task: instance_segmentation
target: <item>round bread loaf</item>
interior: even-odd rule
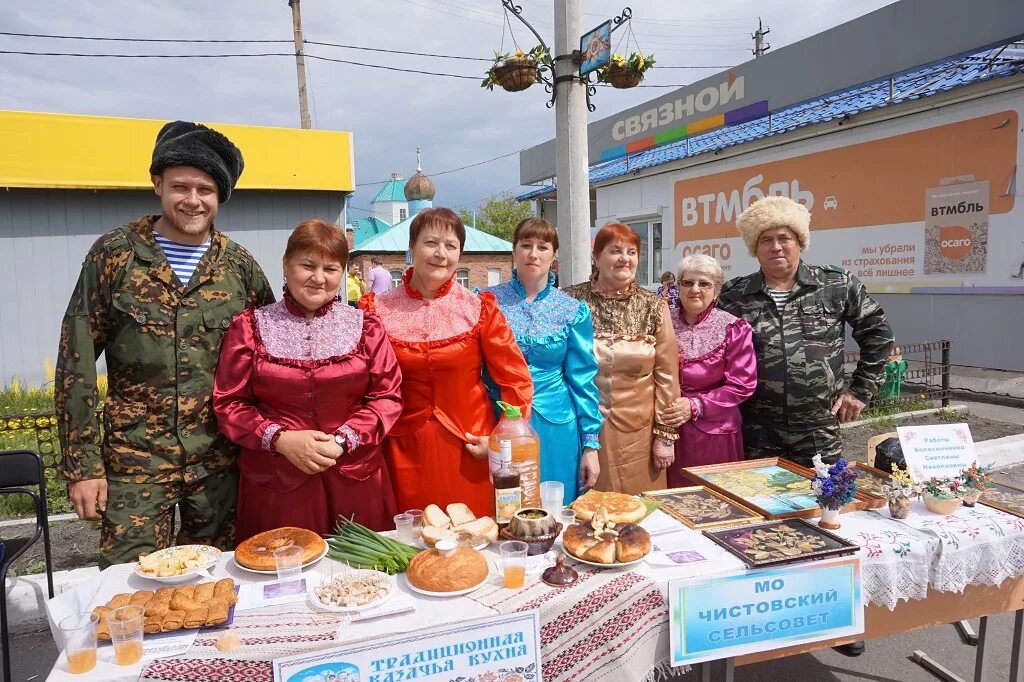
[[[483,582],[487,577],[489,571],[486,558],[478,551],[466,546],[459,546],[451,556],[442,555],[437,549],[426,550],[413,557],[406,571],[406,576],[410,584],[419,589],[432,592],[454,592],[471,588]]]
[[[306,529],[294,527],[283,527],[257,534],[239,544],[235,551],[235,560],[242,566],[256,570],[272,571],[276,569],[273,553],[276,549],[290,545],[303,547],[303,565],[312,561],[320,555],[326,547],[326,542],[316,533]]]
[[[575,500],[571,506],[576,512],[578,520],[590,521],[599,508],[603,508],[607,511],[608,520],[618,524],[625,523],[637,523],[647,515],[647,509],[643,502],[633,496],[621,493],[596,491],[591,490]]]
[[[568,527],[563,534],[562,539],[566,551],[572,556],[595,563],[606,564],[623,563],[643,558],[652,550],[650,534],[644,529],[633,524],[625,524],[614,528],[615,532],[605,531],[596,534],[589,523],[577,523]]]

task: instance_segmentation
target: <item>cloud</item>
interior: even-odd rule
[[[431,173],[470,164],[551,139],[554,129],[554,115],[541,86],[516,94],[480,89],[478,80],[458,80],[309,60],[309,85],[316,128],[351,130],[355,133],[357,183],[384,181],[393,170],[408,176],[415,170],[415,147],[422,146],[424,171]],[[0,108],[166,119],[176,118],[276,126],[299,126],[295,65],[291,57],[260,57],[225,59],[109,59],[0,55]],[[768,40],[775,49],[887,4],[884,0],[792,0],[770,3],[733,0],[691,7],[672,0],[634,1],[632,29],[614,33],[613,47],[656,53],[660,66],[732,65],[748,59],[758,13],[772,30]],[[142,2],[127,0],[37,0],[0,6],[0,25],[13,32],[125,37],[291,40],[291,13],[285,0],[165,0]],[[396,0],[369,2],[306,0],[301,3],[306,40],[488,58],[496,48],[532,47],[536,39],[514,18],[505,26],[499,0]],[[0,36],[1,50],[170,54],[241,52],[294,52],[291,44],[179,44],[65,41]],[[477,202],[497,192],[518,189],[518,160],[516,156],[437,178],[437,204],[457,205]],[[309,53],[349,60],[482,77],[487,63],[309,46]],[[622,92],[600,87],[592,121],[665,93],[663,89],[643,88]],[[520,0],[526,17],[550,43],[554,25],[551,0]],[[708,76],[719,69],[654,69],[647,84],[682,84]],[[622,5],[608,0],[586,0],[583,30],[621,11]],[[366,207],[380,185],[359,188],[352,205]]]

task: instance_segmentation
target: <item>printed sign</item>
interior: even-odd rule
[[[580,66],[580,75],[584,76],[610,63],[610,48],[611,22],[607,21],[580,37],[580,49],[582,56],[582,62]]]
[[[926,202],[924,266],[924,274],[985,272],[988,254],[988,212],[990,185],[988,181],[932,187],[926,190]]]
[[[944,478],[959,476],[961,472],[976,462],[977,458],[973,441],[968,425],[963,424],[943,424],[907,427],[897,427],[901,446],[911,477],[916,482],[924,482],[933,477]]]
[[[942,178],[975,172],[981,180],[993,179],[1000,185],[1013,176],[1018,146],[1017,112],[1012,110],[954,123],[733,170],[677,181],[674,186],[675,236],[677,241],[709,240],[736,236],[735,220],[739,213],[763,195],[780,194],[805,204],[813,215],[813,232],[867,226],[922,222],[921,195],[931,187],[949,195],[954,187],[979,189],[987,181],[958,186],[936,187]],[[1013,210],[1015,197],[1011,194],[980,199],[976,190],[966,202],[984,207],[970,214],[1002,214]],[[884,168],[886,173],[863,171]],[[894,253],[908,253],[903,248]]]
[[[737,573],[718,577],[671,580],[668,586],[670,616],[671,660],[673,667],[860,634],[864,629],[859,558],[850,557],[780,568]]]
[[[538,610],[480,619],[442,628],[434,628],[360,642],[324,650],[273,660],[274,682],[394,682],[413,679],[437,682],[484,679],[500,682],[541,682],[541,666]]]

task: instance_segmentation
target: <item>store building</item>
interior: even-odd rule
[[[145,214],[161,211],[148,172],[154,140],[164,121],[11,111],[0,111],[0,216],[0,375],[5,385],[15,378],[34,384],[45,382],[44,364],[56,355],[61,320],[76,282],[85,254],[100,235]],[[220,206],[216,226],[253,253],[275,286],[282,281],[281,260],[287,237],[298,223],[314,217],[333,223],[343,222],[345,198],[355,190],[352,138],[349,132],[261,127],[210,123],[226,135],[242,150],[246,165],[230,201]]]
[[[674,270],[680,258],[695,251],[717,257],[729,277],[745,274],[758,268],[734,228],[735,216],[759,196],[782,193],[806,204],[812,211],[812,237],[807,262],[839,264],[860,277],[885,308],[900,342],[951,339],[953,364],[1024,371],[1018,340],[1024,331],[1024,206],[1017,205],[1019,168],[1024,167],[1024,42],[1024,5],[1006,0],[985,0],[979,7],[948,1],[904,0],[589,126],[594,229],[613,220],[629,224],[642,238],[639,282],[654,286],[663,270]],[[552,174],[553,143],[546,143],[521,155],[522,182],[535,182]],[[555,216],[554,186],[548,184],[518,197],[537,201],[540,216]]]

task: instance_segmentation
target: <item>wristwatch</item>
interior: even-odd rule
[[[341,447],[342,451],[342,455],[348,454],[348,444],[347,440],[344,435],[335,432],[334,437],[335,442]]]

